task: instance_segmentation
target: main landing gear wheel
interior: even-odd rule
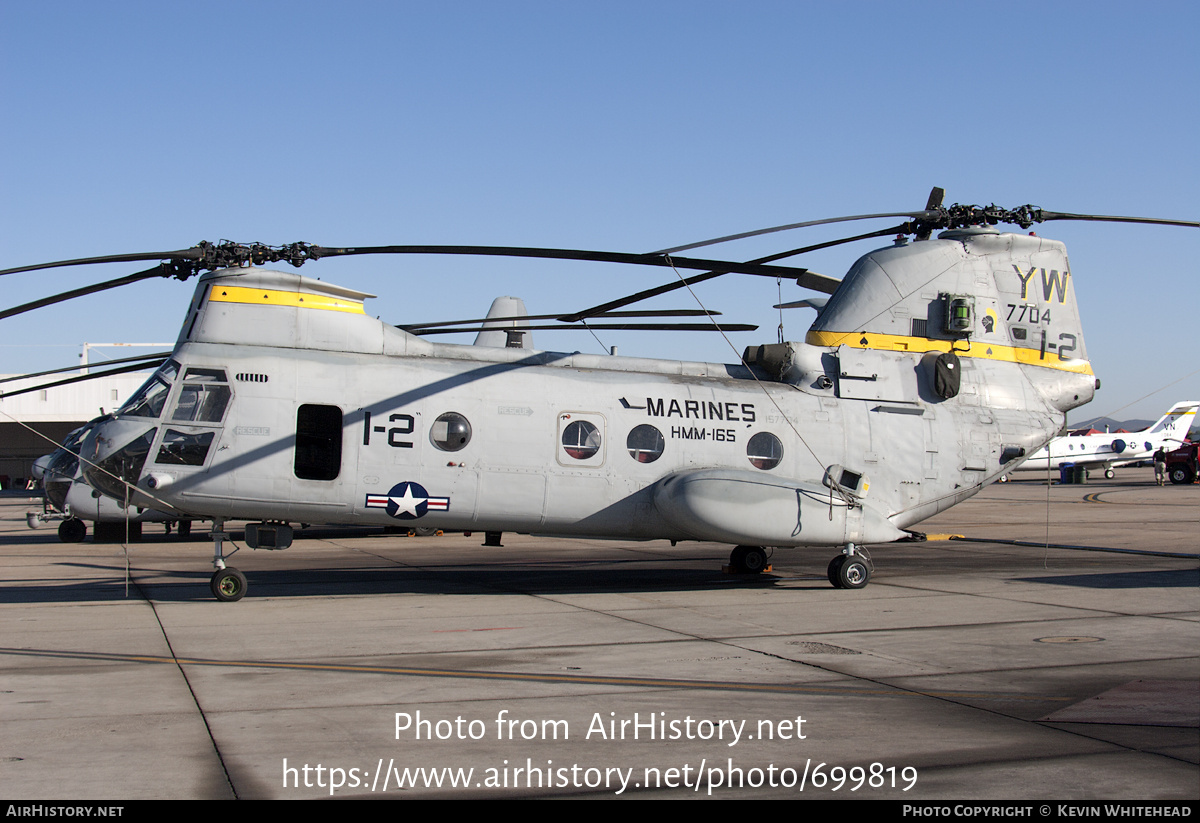
[[[870,570],[868,566],[863,560],[856,556],[838,555],[830,563],[827,570],[827,575],[830,582],[835,588],[846,589],[861,589],[868,584],[870,577]]]
[[[216,570],[211,579],[210,584],[212,592],[217,600],[225,602],[239,601],[246,593],[248,585],[244,574],[232,567]]]
[[[58,536],[61,542],[73,543],[76,542],[81,542],[85,539],[87,532],[87,528],[83,521],[77,518],[71,518],[60,523],[58,530]]]
[[[766,552],[762,547],[752,546],[738,546],[730,554],[730,568],[734,573],[745,574],[760,574],[767,568],[768,560]]]
[[[1107,468],[1104,472],[1105,479],[1112,480],[1115,476],[1115,471],[1111,468]]]

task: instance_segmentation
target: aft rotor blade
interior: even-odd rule
[[[155,277],[166,277],[173,276],[176,270],[174,266],[167,264],[161,264],[154,268],[142,272],[76,289],[28,303],[6,310],[0,311],[0,320],[39,308],[70,300],[79,297],[130,284]]]
[[[584,319],[601,316],[613,309],[639,302],[643,300],[721,276],[725,272],[711,271],[706,273],[686,278],[638,292],[582,311],[575,314],[561,316],[557,318],[564,322],[576,322]]]
[[[103,365],[107,366],[141,361],[156,360],[160,363],[170,356],[171,352],[167,351],[104,361]],[[0,383],[4,383],[19,380],[28,379],[79,370],[86,367],[80,365],[39,372],[7,377],[0,379]],[[101,364],[89,364],[88,369],[93,368]]]
[[[843,222],[896,217],[905,217],[928,220],[938,216],[937,210],[921,210],[916,211],[869,214],[838,217],[801,222],[750,231],[679,246],[655,252],[657,254],[669,254],[746,238],[796,229]]]
[[[1108,222],[1138,223],[1200,228],[1200,222],[1194,221],[1124,216],[1113,216],[1066,213],[1043,211],[1040,216],[1043,221],[1060,220],[1070,220]]]
[[[0,392],[0,397],[12,397],[35,391],[122,374],[146,369],[152,366],[157,368],[165,358],[157,362],[150,362],[94,372],[88,374],[8,392]]]
[[[572,315],[566,315],[559,318],[565,322],[574,322],[587,318],[598,316],[609,311],[720,276],[725,272],[712,271],[641,291],[582,311]],[[907,223],[868,233],[807,246],[764,257],[750,262],[765,263],[829,247],[874,237],[892,235],[907,227]],[[833,294],[841,280],[806,270],[804,275],[797,279],[797,285],[827,294]]]

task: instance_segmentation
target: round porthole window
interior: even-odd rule
[[[601,434],[595,425],[587,421],[574,421],[563,430],[562,443],[567,454],[577,460],[587,460],[598,453],[601,445]]]
[[[644,424],[638,426],[631,430],[627,438],[627,448],[631,457],[639,463],[651,463],[657,460],[663,453],[665,446],[664,437],[658,429],[650,425]]]
[[[768,470],[775,468],[782,461],[783,451],[781,442],[774,434],[767,432],[759,432],[751,437],[747,445],[747,455],[752,465],[759,469]]]
[[[465,447],[471,439],[472,430],[468,421],[463,415],[452,412],[441,414],[434,422],[430,431],[431,442],[438,448],[444,451],[458,451]]]

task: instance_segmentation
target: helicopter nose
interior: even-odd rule
[[[84,465],[83,474],[88,484],[102,493],[119,501],[124,501],[130,492],[134,492],[156,433],[156,426],[147,426],[146,421],[135,419],[113,419],[100,424],[88,434],[81,447],[81,461]]]

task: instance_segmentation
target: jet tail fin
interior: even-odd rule
[[[1197,411],[1200,406],[1200,401],[1184,401],[1175,404],[1152,426],[1146,431],[1150,433],[1166,432],[1173,434],[1181,439],[1191,427],[1194,421]]]

